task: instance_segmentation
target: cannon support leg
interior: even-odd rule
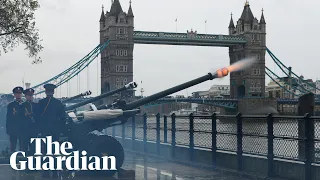
[[[124,162],[124,150],[122,146],[119,141],[118,141],[114,138],[110,136],[104,135],[99,135],[91,134],[86,137],[88,141],[83,149],[87,149],[88,155],[91,156],[100,156],[98,157],[107,156],[114,156],[116,159],[116,169],[119,170],[122,166]],[[109,177],[113,176],[117,171],[113,171],[109,170],[107,171],[89,171],[90,175]]]

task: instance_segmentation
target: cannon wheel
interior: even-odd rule
[[[101,157],[102,156],[115,156],[116,160],[116,167],[118,171],[122,166],[124,162],[124,150],[122,146],[119,141],[112,137],[107,135],[99,135],[91,134],[89,137],[89,146],[88,155],[92,155]],[[110,177],[112,176],[117,172],[109,170],[107,171],[89,171],[93,175],[103,176]]]

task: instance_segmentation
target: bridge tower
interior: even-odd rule
[[[241,35],[245,37],[248,44],[231,47],[229,49],[230,64],[231,64],[245,58],[253,57],[255,61],[254,65],[250,68],[244,71],[230,73],[230,93],[231,97],[237,99],[247,97],[265,97],[265,63],[266,41],[266,24],[263,11],[259,22],[254,16],[251,10],[248,2],[246,2],[241,16],[237,22],[235,27],[231,13],[231,18],[229,26],[229,35]]]
[[[130,5],[127,13],[123,11],[119,0],[113,0],[110,10],[105,13],[103,7],[100,19],[100,44],[108,40],[111,42],[109,44],[101,54],[101,93],[107,92],[121,87],[129,82],[133,81],[133,53],[134,45],[133,41],[134,21],[134,17],[130,0]],[[121,94],[124,97],[134,97],[134,91],[127,91]]]

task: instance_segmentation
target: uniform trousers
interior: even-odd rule
[[[12,153],[16,151],[18,140],[20,144],[20,151],[21,149],[21,140],[18,135],[12,134],[13,135],[9,135],[10,147],[10,152]]]

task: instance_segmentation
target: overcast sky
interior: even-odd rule
[[[31,65],[31,61],[23,50],[23,45],[14,51],[0,56],[0,82],[1,80],[0,92],[4,93],[11,92],[13,87],[22,84],[22,79],[34,85],[38,84],[58,74],[78,61],[95,47],[99,42],[99,21],[102,3],[106,10],[110,10],[111,0],[40,0],[41,7],[36,14],[36,23],[43,41],[44,50],[40,53],[44,63],[37,65]],[[299,0],[255,0],[249,2],[254,15],[259,19],[263,7],[267,26],[267,46],[280,60],[288,66],[292,66],[295,73],[302,74],[307,78],[317,79],[319,75],[318,55],[320,38],[320,25],[318,20],[320,13],[319,9],[320,1],[316,0],[303,1]],[[141,87],[140,81],[143,81],[144,94],[148,95],[198,77],[218,68],[229,65],[228,48],[209,47],[152,45],[134,45],[134,79],[139,85],[138,92]],[[202,33],[218,34],[227,34],[231,11],[233,13],[235,22],[240,16],[244,6],[245,0],[132,0],[132,6],[135,19],[135,30],[148,31],[165,31],[176,32],[176,26],[175,19],[178,18],[178,32],[185,32],[192,29]],[[97,91],[97,81],[100,76],[100,69],[97,77],[97,67],[100,63],[100,57],[90,65],[89,72],[83,70],[80,86],[81,92],[90,89],[94,95],[100,92],[100,78]],[[215,84],[229,84],[229,78],[206,82],[179,93],[185,95],[198,90],[206,90]],[[280,75],[280,70],[275,68],[270,57],[266,55],[267,66]],[[72,87],[70,95],[75,95],[77,91],[77,78],[70,83]],[[127,12],[129,5],[129,0],[120,0],[123,10]],[[62,96],[68,95],[65,85],[61,89]],[[87,85],[87,72],[89,75],[89,87]],[[207,26],[205,29],[205,20],[207,20]]]

